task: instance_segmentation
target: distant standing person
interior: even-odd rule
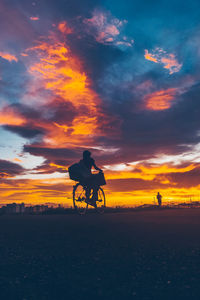
[[[158,191],[157,196],[157,198],[159,207],[161,207],[162,203],[162,196]]]

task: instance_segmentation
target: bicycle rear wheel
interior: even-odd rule
[[[86,191],[83,186],[79,183],[75,185],[73,189],[73,203],[75,210],[79,213],[77,214],[84,215],[86,213],[88,206],[89,205],[85,202],[86,200]]]
[[[95,207],[97,212],[101,214],[103,214],[105,210],[106,204],[105,194],[102,188],[100,187],[98,191],[98,200],[96,200],[96,207]]]

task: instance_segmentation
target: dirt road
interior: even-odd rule
[[[93,214],[82,217],[75,215],[23,216],[0,216],[0,299],[28,300],[53,299],[135,299],[167,299],[171,300],[178,299],[200,299],[200,209],[181,209],[177,210],[147,211],[99,215]]]

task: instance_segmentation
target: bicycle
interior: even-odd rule
[[[106,205],[106,201],[105,194],[102,188],[99,185],[98,192],[98,196],[95,202],[93,199],[93,201],[91,200],[93,196],[93,190],[91,187],[91,192],[89,197],[86,197],[86,191],[88,187],[79,182],[74,186],[73,187],[73,201],[74,209],[79,213],[77,214],[83,215],[87,212],[88,208],[88,205],[90,205],[95,208],[96,212],[103,214],[105,210]]]

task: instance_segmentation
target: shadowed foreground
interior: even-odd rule
[[[200,273],[200,261],[199,257],[200,251],[200,209],[180,209],[178,210],[169,210],[108,214],[102,215],[91,214],[83,217],[75,215],[25,216],[0,216],[0,299],[80,299],[153,299],[200,299],[199,283]]]

